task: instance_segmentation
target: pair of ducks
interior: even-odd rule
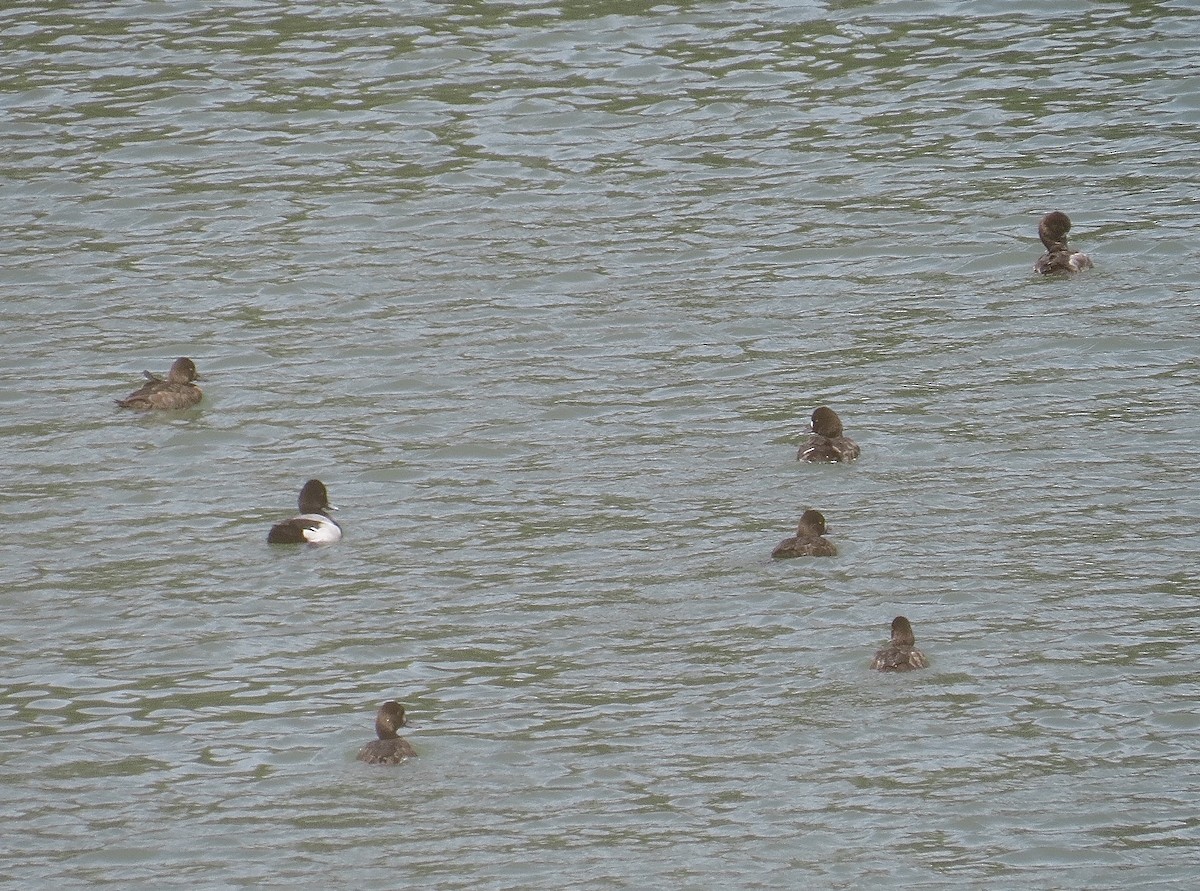
[[[148,371],[143,372],[147,382],[139,389],[117,403],[122,407],[143,410],[175,410],[193,407],[201,401],[203,393],[192,381],[200,379],[193,361],[185,356],[174,361],[165,380]],[[1077,272],[1094,267],[1087,254],[1069,249],[1066,237],[1072,225],[1068,215],[1060,211],[1053,211],[1043,216],[1038,225],[1038,235],[1047,251],[1034,263],[1034,270],[1041,275],[1068,272]],[[854,460],[841,457],[804,459],[807,460]]]
[[[812,434],[806,443],[801,446],[797,454],[797,460],[815,463],[848,463],[858,458],[861,452],[860,447],[852,440],[844,435],[842,422],[834,410],[826,406],[816,408],[811,417]],[[826,531],[826,520],[819,511],[808,509],[802,515],[795,535],[782,541],[772,552],[772,558],[790,558],[806,556],[836,556],[837,550],[834,544],[823,537]]]
[[[799,449],[797,460],[819,463],[848,463],[860,457],[860,447],[844,434],[841,420],[831,408],[821,406],[812,413],[812,437]],[[1069,249],[1067,237],[1072,225],[1068,216],[1059,210],[1044,214],[1038,225],[1038,235],[1047,251],[1034,263],[1034,271],[1043,275],[1086,270],[1094,266],[1087,254]],[[836,547],[819,537],[825,533],[825,520],[819,512],[810,510],[802,516],[796,536],[781,543],[771,556],[782,557],[836,555]]]
[[[117,401],[118,406],[138,410],[176,410],[190,408],[201,402],[203,392],[193,382],[199,378],[195,364],[190,358],[180,357],[173,363],[165,379],[147,371],[142,372],[147,382],[124,399]],[[298,499],[300,514],[272,527],[268,534],[268,543],[327,543],[341,539],[341,530],[338,524],[328,516],[327,511],[338,509],[329,502],[326,486],[319,480],[313,479],[304,484]]]
[[[379,707],[375,723],[377,739],[365,744],[356,755],[356,760],[371,764],[396,765],[417,754],[412,745],[398,735],[398,729],[407,723],[404,706],[395,700],[388,700]],[[928,667],[928,660],[915,646],[915,637],[909,620],[901,615],[892,621],[890,642],[875,653],[871,665],[874,670],[900,672]]]

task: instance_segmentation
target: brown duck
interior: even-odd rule
[[[1039,223],[1038,230],[1039,237],[1047,251],[1034,264],[1035,272],[1045,275],[1061,273],[1073,273],[1094,267],[1093,263],[1087,255],[1081,252],[1071,250],[1067,243],[1067,234],[1071,228],[1071,221],[1065,213],[1058,211],[1045,214]]]
[[[116,401],[120,407],[138,410],[174,410],[190,408],[198,404],[203,396],[202,390],[192,382],[199,378],[194,362],[189,358],[181,357],[172,364],[165,380],[148,371],[143,372],[147,382],[124,399]]]
[[[772,553],[773,558],[789,558],[807,556],[836,556],[837,550],[835,544],[823,537],[826,530],[825,518],[819,511],[810,509],[802,514],[797,529],[796,535],[785,539],[776,546]]]
[[[356,756],[357,760],[372,764],[397,764],[406,759],[416,755],[415,749],[405,740],[398,736],[397,729],[406,724],[405,709],[398,701],[390,700],[381,704],[378,711],[375,724],[378,739],[372,741],[363,746]]]
[[[841,420],[834,410],[826,406],[822,406],[815,409],[811,417],[812,435],[798,451],[797,460],[820,463],[851,462],[860,456],[860,448],[855,442],[844,435]]]
[[[888,644],[879,650],[872,659],[871,668],[879,671],[892,672],[901,672],[928,667],[928,660],[915,646],[915,638],[911,624],[905,616],[897,616],[893,621],[891,627],[891,638]]]

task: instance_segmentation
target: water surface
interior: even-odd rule
[[[1195,206],[1200,20],[1190,4],[785,3],[344,3],[9,5],[0,15],[0,358],[6,535],[0,545],[0,790],[5,880],[14,886],[231,887],[425,884],[436,888],[862,887],[885,879],[912,887],[1189,887],[1199,866],[1196,601],[1198,306]],[[327,482],[346,535],[337,547],[298,551],[264,544],[311,476]],[[207,395],[197,411],[145,417],[112,404],[180,354],[196,359]],[[1066,209],[1097,269],[1069,280],[1034,277],[1037,217]],[[418,758],[392,771],[355,763],[378,701],[406,702]],[[836,406],[864,453],[851,467],[802,466],[793,459],[812,408]],[[896,613],[910,616],[932,668],[900,678],[866,669]],[[770,561],[806,506],[823,510],[842,554],[833,560]]]

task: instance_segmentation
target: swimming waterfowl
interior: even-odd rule
[[[879,650],[872,659],[871,668],[879,671],[892,672],[901,672],[928,667],[928,660],[915,646],[915,638],[911,624],[905,616],[897,616],[893,621],[891,627],[891,638],[888,644]]]
[[[327,489],[320,480],[313,479],[306,482],[302,488],[298,500],[300,514],[273,526],[268,533],[267,543],[301,544],[306,543],[325,543],[337,541],[343,536],[339,525],[327,515],[326,511],[338,509],[329,503]]]
[[[826,530],[825,518],[819,511],[810,509],[803,513],[799,522],[796,535],[781,541],[772,552],[772,558],[789,558],[805,556],[837,556],[837,547],[823,536]]]
[[[1038,230],[1039,237],[1047,251],[1034,263],[1034,271],[1040,274],[1073,273],[1093,267],[1093,263],[1087,255],[1081,252],[1071,250],[1067,243],[1067,234],[1071,228],[1071,222],[1068,216],[1059,210],[1045,214],[1039,223]]]
[[[383,703],[378,710],[375,726],[378,739],[372,741],[363,746],[356,756],[357,760],[372,764],[397,764],[409,757],[417,755],[415,749],[405,740],[398,736],[397,729],[406,724],[405,709],[398,701],[390,700]]]
[[[797,459],[809,462],[851,462],[860,456],[860,448],[855,442],[844,435],[841,420],[834,410],[826,406],[821,406],[814,410],[811,420],[813,432],[809,439],[798,451]]]
[[[175,410],[193,407],[201,401],[203,393],[201,389],[191,382],[199,378],[194,362],[190,358],[180,357],[172,365],[165,380],[149,371],[142,372],[148,381],[124,399],[116,401],[120,407],[141,410]]]

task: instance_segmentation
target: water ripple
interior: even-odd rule
[[[1197,867],[1194,662],[1196,296],[1193,179],[1199,18],[1185,6],[739,3],[667,4],[646,12],[589,3],[103,5],[3,10],[0,276],[7,538],[0,543],[1,811],[9,827],[8,876],[24,885],[383,884],[397,873],[444,888],[781,886],[976,885],[1184,886]],[[296,553],[265,546],[265,533],[311,475],[328,482],[347,536],[337,547]],[[197,359],[207,393],[201,408],[173,417],[130,416],[111,403],[180,354]],[[1036,218],[1050,206],[1068,209],[1097,269],[1069,281],[1034,278]],[[403,698],[418,759],[386,773],[353,762],[380,699]],[[793,458],[813,406],[836,404],[865,455],[852,467],[802,467]],[[910,615],[933,667],[907,677],[873,676],[866,664],[897,613]],[[769,551],[809,505],[824,510],[841,555],[832,561],[770,561]]]

